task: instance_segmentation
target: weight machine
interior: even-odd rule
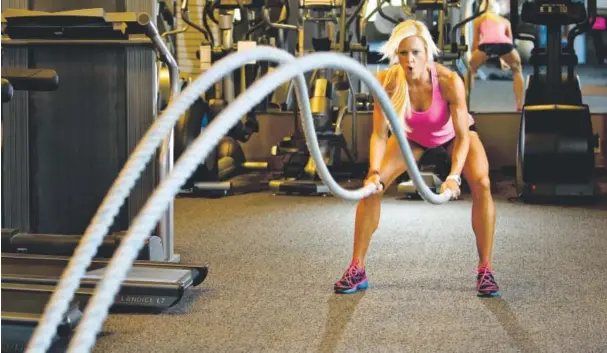
[[[182,19],[190,26],[204,35],[204,39],[197,54],[202,72],[208,70],[214,62],[235,51],[250,49],[258,44],[276,45],[276,37],[270,37],[269,33],[276,34],[279,42],[284,43],[283,22],[287,20],[289,12],[288,2],[255,0],[234,1],[230,0],[218,0],[206,2],[203,11],[202,27],[189,19],[188,1],[184,0],[181,6]],[[259,129],[255,111],[250,111],[222,140],[211,156],[201,165],[184,186],[181,194],[221,196],[229,194],[262,191],[267,185],[267,162],[250,162],[246,160],[241,144],[247,142]],[[234,99],[239,82],[239,91],[243,93],[254,79],[271,69],[264,63],[250,63],[240,68],[239,75],[228,75],[221,81],[217,83],[211,91],[200,97],[176,125],[175,160],[180,156],[207,125]],[[280,10],[280,18],[276,23],[270,22],[270,10]],[[239,34],[242,40],[236,40],[235,25],[245,24],[245,28]],[[272,104],[270,96],[260,106],[264,111]],[[234,22],[235,10],[239,10],[241,19]],[[251,40],[254,33],[259,33],[257,40]]]
[[[324,159],[333,172],[339,173],[338,169],[342,166],[342,151],[352,166],[356,163],[357,130],[356,120],[357,106],[365,106],[365,96],[356,94],[354,85],[346,72],[337,70],[332,72],[326,69],[314,70],[310,80],[310,102],[320,145]],[[365,37],[357,30],[358,44],[352,41],[353,36],[348,37],[350,26],[363,10],[366,1],[360,0],[300,0],[300,22],[298,26],[298,42],[300,55],[304,55],[305,35],[304,26],[309,22],[316,23],[317,37],[312,37],[312,46],[315,52],[334,51],[345,53],[363,53],[363,61],[365,61],[368,48]],[[329,194],[329,189],[319,179],[314,161],[310,156],[300,129],[300,113],[295,109],[295,125],[293,135],[286,137],[272,149],[272,156],[287,156],[288,160],[283,165],[283,179],[273,180],[268,184],[275,195],[281,193],[306,195],[315,194]],[[352,105],[352,119],[351,140],[353,151],[349,149],[343,134],[341,125],[349,109]],[[355,8],[348,17],[347,10]],[[351,171],[345,171],[345,175],[352,175]],[[364,25],[359,22],[357,25],[358,29]],[[335,25],[339,26],[336,35]]]
[[[547,43],[545,48],[534,48],[530,60],[533,67],[533,74],[528,77],[523,110],[521,120],[517,150],[516,181],[517,192],[522,200],[529,202],[553,201],[594,200],[597,195],[597,186],[594,179],[594,148],[598,146],[598,136],[593,134],[590,111],[588,105],[583,103],[579,78],[575,73],[575,65],[579,62],[572,45],[576,36],[589,30],[591,26],[589,19],[596,17],[596,0],[589,0],[587,13],[583,3],[566,0],[524,2],[521,13],[522,22],[547,26]],[[566,46],[561,46],[562,26],[576,24],[575,28],[569,32]],[[512,8],[519,8],[515,0],[510,3]],[[567,66],[567,72],[562,74],[562,66]],[[540,72],[541,67],[545,67],[545,73]],[[511,27],[516,28],[517,24],[513,22]]]

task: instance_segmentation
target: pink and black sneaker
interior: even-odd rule
[[[339,294],[350,294],[355,293],[361,290],[368,288],[368,281],[365,270],[359,267],[358,262],[353,262],[344,273],[342,277],[339,281],[335,283],[334,288],[335,292]]]
[[[486,265],[477,268],[477,297],[495,297],[500,295],[500,290],[497,284],[494,276],[494,272],[489,269]]]

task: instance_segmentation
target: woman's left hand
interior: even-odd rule
[[[447,179],[441,186],[440,192],[442,193],[446,191],[447,189],[451,190],[452,195],[452,199],[457,199],[459,196],[461,192],[460,188],[456,181],[451,179]]]

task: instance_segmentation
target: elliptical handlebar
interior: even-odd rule
[[[520,20],[519,7],[518,0],[510,0],[510,9],[509,18],[511,26],[511,30],[513,39],[516,39],[533,42],[535,46],[537,43],[537,39],[534,35],[527,33],[519,33],[518,27]]]
[[[278,22],[273,22],[271,21],[269,9],[265,6],[262,10],[262,18],[264,23],[273,28],[280,29],[293,30],[297,30],[300,28],[296,25],[293,25],[285,24]]]
[[[356,17],[359,15],[363,8],[366,2],[364,1],[360,1],[359,3],[352,14],[348,17],[345,26],[345,28],[348,29]]]
[[[567,37],[567,44],[565,48],[565,50],[569,51],[574,52],[573,46],[575,38],[579,35],[588,32],[592,27],[592,20],[590,16],[588,16],[585,21],[581,23],[576,25],[568,34]]]
[[[398,21],[390,17],[383,12],[382,7],[383,3],[386,2],[390,2],[386,0],[382,1],[381,2],[377,7],[377,12],[381,17],[390,22],[394,24],[394,25],[398,25],[399,23]]]
[[[270,3],[272,2],[266,0],[265,5],[261,9],[261,20],[253,26],[248,28],[248,30],[243,34],[243,38],[246,40],[250,35],[259,30],[267,26],[278,29],[295,30],[299,29],[296,25],[292,25],[284,24],[283,22],[288,20],[290,13],[290,6],[288,1],[279,0],[275,3]],[[273,8],[277,7],[277,3],[282,4],[286,11],[286,15],[284,19],[276,22],[271,22],[270,14],[268,8]]]
[[[583,22],[576,25],[569,33],[567,37],[567,44],[566,49],[572,52],[574,51],[573,48],[574,40],[578,35],[586,33],[592,29],[592,26],[595,20],[596,22],[597,11],[597,7],[596,0],[588,0],[586,7],[586,18]]]
[[[449,52],[443,51],[440,55],[441,60],[446,61],[451,61],[456,60],[461,58],[462,53],[467,52],[469,47],[466,42],[466,35],[463,33],[461,33],[460,38],[460,44],[457,39],[458,31],[470,22],[484,14],[487,10],[479,11],[477,10],[472,16],[465,18],[461,21],[455,24],[451,30],[450,50]]]
[[[188,6],[188,0],[183,0],[182,4],[181,9],[182,18],[184,22],[204,35],[205,39],[213,46],[213,39],[212,37],[207,30],[194,23],[190,20]]]

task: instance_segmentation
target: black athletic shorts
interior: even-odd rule
[[[500,57],[511,52],[514,48],[513,44],[509,43],[500,43],[496,44],[487,43],[479,45],[479,50],[485,53],[489,57]]]
[[[409,139],[409,143],[413,146],[419,147],[420,148],[425,152],[433,148],[442,148],[446,150],[450,147],[450,145],[454,142],[455,138],[452,138],[452,139],[443,144],[442,145],[430,148],[429,147],[423,146],[416,142]],[[469,130],[477,132],[477,130],[475,124],[473,124],[469,126]]]

